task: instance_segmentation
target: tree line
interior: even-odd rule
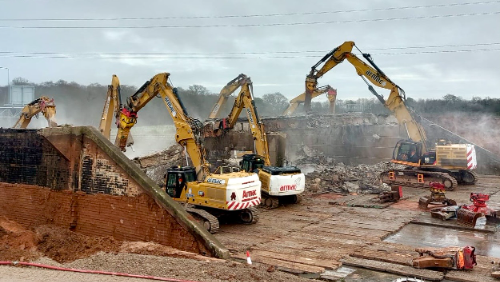
[[[30,85],[35,86],[35,97],[46,96],[54,99],[57,107],[57,120],[59,124],[87,125],[98,126],[102,112],[107,90],[107,85],[96,84],[82,85],[75,82],[68,82],[63,80],[46,82],[36,84],[22,78],[17,78],[12,81],[12,85]],[[451,94],[447,94],[441,99],[418,99],[406,98],[406,106],[423,115],[430,115],[444,112],[467,112],[472,113],[477,112],[500,115],[500,98],[483,98],[477,97],[467,100]],[[201,85],[192,85],[186,88],[178,87],[178,94],[190,116],[203,120],[207,117],[218,98],[218,93],[212,93],[205,87]],[[378,114],[389,114],[388,110],[377,100],[364,98],[355,100],[337,99],[335,106],[335,113],[360,112]],[[256,107],[261,117],[279,116],[289,105],[289,99],[280,92],[266,94],[261,97],[254,97]],[[140,111],[138,125],[152,125],[171,124],[172,120],[168,114],[162,101],[156,98]],[[312,113],[323,114],[329,113],[329,102],[316,102],[312,100],[311,105]],[[122,100],[136,93],[137,87],[126,85],[121,85]],[[8,103],[8,95],[7,86],[0,87],[0,106]],[[221,111],[222,116],[227,115],[234,102],[235,92]],[[295,115],[304,114],[301,106],[295,111]]]

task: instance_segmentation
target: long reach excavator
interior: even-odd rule
[[[214,173],[210,172],[209,165],[206,161],[202,132],[203,126],[200,121],[189,116],[178,94],[177,90],[168,83],[170,73],[161,73],[156,75],[139,88],[136,93],[127,98],[120,112],[118,122],[117,146],[124,150],[130,130],[137,123],[137,112],[155,97],[161,97],[174,122],[176,129],[175,139],[184,149],[191,161],[192,166],[176,167],[169,168],[165,176],[166,180],[165,192],[178,202],[183,203],[187,211],[195,217],[211,234],[218,231],[220,217],[236,219],[245,224],[255,224],[258,220],[258,215],[256,207],[261,202],[261,183],[256,173],[236,171],[225,172],[223,167],[219,167]]]
[[[405,126],[409,140],[401,140],[397,143],[393,152],[392,162],[406,166],[406,169],[385,171],[381,175],[382,181],[389,184],[395,184],[419,187],[429,187],[430,182],[441,182],[447,190],[452,190],[459,184],[475,184],[478,178],[477,174],[473,170],[477,165],[474,144],[451,144],[439,141],[434,144],[434,148],[430,148],[424,129],[420,123],[414,118],[414,114],[409,111],[404,102],[406,98],[404,91],[387,77],[385,73],[375,64],[370,55],[360,51],[369,64],[363,61],[351,52],[356,43],[347,41],[328,53],[313,66],[305,81],[306,93],[310,96],[317,87],[317,80],[334,67],[346,60],[353,65],[357,73],[368,86],[369,91],[378,98],[381,103],[394,114],[400,125]],[[377,86],[391,91],[387,99],[376,92],[372,85],[368,81]],[[306,97],[306,106],[308,97]]]
[[[298,203],[300,200],[300,194],[304,192],[305,188],[305,176],[300,169],[294,166],[275,167],[271,165],[268,143],[264,125],[259,118],[253,97],[253,85],[251,79],[244,74],[240,74],[238,82],[241,88],[239,93],[229,114],[226,118],[220,119],[210,119],[206,121],[205,132],[208,136],[222,136],[225,131],[233,129],[243,109],[247,110],[246,111],[254,144],[255,154],[248,154],[244,155],[240,164],[240,168],[245,171],[258,173],[260,181],[262,182],[262,202],[266,207],[273,208],[278,207],[280,203]]]
[[[27,104],[22,110],[19,118],[13,127],[14,128],[20,128],[22,129],[27,128],[33,116],[37,116],[41,111],[47,121],[49,127],[56,127],[57,125],[56,120],[55,122],[56,107],[53,99],[51,99],[45,96],[42,96]]]

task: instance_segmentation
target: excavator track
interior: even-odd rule
[[[262,198],[261,205],[264,207],[268,209],[274,209],[279,207],[279,198],[275,196],[270,196],[266,194],[262,193]]]
[[[476,172],[468,170],[463,170],[465,171],[460,171],[461,176],[459,182],[459,184],[468,185],[475,185],[478,179],[479,179],[479,175]]]
[[[192,215],[198,221],[204,226],[206,230],[213,234],[218,232],[219,228],[219,220],[213,215],[206,211],[205,210],[193,207],[185,207],[186,211]]]
[[[450,191],[455,189],[458,185],[457,179],[447,173],[419,170],[407,169],[405,170],[391,170],[385,171],[380,174],[380,178],[382,182],[391,185],[399,185],[420,188],[430,188],[430,182],[436,182],[443,183],[446,190]]]
[[[259,212],[257,208],[255,207],[251,207],[240,211],[240,220],[245,224],[254,224],[258,222],[259,218]]]

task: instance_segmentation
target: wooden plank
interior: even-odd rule
[[[409,254],[403,254],[394,252],[382,251],[376,251],[361,249],[350,254],[350,256],[358,258],[373,260],[381,261],[391,263],[399,264],[403,265],[410,266],[413,258],[416,254],[417,257],[418,255],[415,251],[415,255]]]
[[[499,280],[493,277],[488,273],[476,271],[474,269],[471,271],[461,271],[457,270],[449,271],[446,273],[445,278],[452,281],[467,282],[475,282],[479,281],[484,282],[498,282]]]
[[[309,265],[322,267],[326,269],[337,269],[341,265],[340,261],[332,260],[326,260],[314,258],[305,257],[296,255],[285,254],[281,253],[277,253],[259,249],[257,249],[252,251],[252,254],[255,255],[270,258],[293,262]]]
[[[414,277],[430,281],[440,281],[444,278],[444,274],[440,272],[426,269],[416,269],[410,266],[401,265],[378,261],[357,258],[351,257],[344,258],[340,261],[345,265],[355,266],[378,271],[386,272],[409,277]]]
[[[252,253],[251,252],[251,257],[252,261],[253,261],[268,265],[277,266],[278,269],[298,274],[307,273],[319,274],[324,272],[325,268],[294,262],[286,261],[284,260],[271,258]],[[231,254],[232,258],[243,259],[241,260],[246,260],[246,254],[242,253],[235,254]]]
[[[309,232],[326,231],[334,236],[337,234],[348,235],[360,238],[373,238],[379,239],[383,238],[392,232],[386,231],[365,229],[353,227],[343,226],[320,227],[318,226],[309,226],[311,227],[303,228],[302,232],[306,231]]]

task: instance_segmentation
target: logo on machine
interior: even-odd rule
[[[295,191],[297,189],[297,185],[295,184],[291,185],[282,185],[279,189],[279,191]]]
[[[212,112],[212,113],[216,113],[219,108],[219,104],[217,104],[214,108]]]
[[[367,76],[374,80],[382,86],[385,86],[386,85],[386,81],[380,78],[377,74],[373,73],[369,70],[368,69],[365,73]]]
[[[242,198],[241,202],[246,202],[254,200],[258,198],[257,195],[257,191],[255,190],[251,190],[253,191],[243,191]]]
[[[207,181],[209,183],[217,184],[221,184],[221,185],[225,184],[225,180],[221,179],[212,178],[208,178]]]
[[[254,124],[253,116],[249,108],[246,108],[247,113],[249,120],[251,124]]]
[[[171,102],[168,98],[169,97],[165,97],[165,101],[167,105],[171,111],[173,116],[176,116],[176,112]]]

